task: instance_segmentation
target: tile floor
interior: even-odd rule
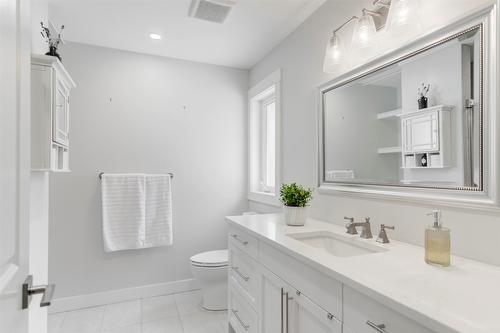
[[[178,294],[154,297],[84,309],[60,313],[50,314],[48,321],[48,333],[228,333],[227,311],[207,311],[201,308],[201,295],[199,291]]]

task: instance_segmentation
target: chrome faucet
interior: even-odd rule
[[[390,243],[390,242],[387,235],[386,229],[390,229],[393,230],[396,228],[393,226],[386,226],[385,224],[381,224],[380,227],[380,231],[378,237],[376,241],[382,243],[387,244],[385,243]]]
[[[371,230],[370,219],[370,217],[366,217],[364,222],[354,222],[354,218],[350,217],[344,217],[344,219],[349,221],[349,222],[346,226],[346,233],[351,234],[353,235],[358,234],[356,227],[363,227],[360,237],[366,239],[373,238]]]

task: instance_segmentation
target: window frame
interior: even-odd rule
[[[248,97],[248,145],[249,149],[248,160],[248,200],[275,206],[281,206],[278,190],[281,182],[281,74],[281,70],[277,70],[249,90]],[[275,104],[275,128],[274,132],[275,136],[275,154],[274,186],[270,187],[268,192],[261,184],[266,182],[267,172],[267,143],[267,106],[274,102]]]

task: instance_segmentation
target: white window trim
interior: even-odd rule
[[[263,187],[267,187],[267,182],[265,178],[267,177],[267,161],[268,163],[267,154],[263,153],[267,151],[267,125],[268,119],[267,110],[267,106],[274,103],[276,108],[276,103],[275,90],[272,95],[260,101],[261,116],[260,127],[261,132],[260,135],[261,139],[260,154],[261,157],[265,157],[260,161],[260,175],[262,179],[260,181],[264,183]],[[269,190],[274,192],[276,188],[276,184],[272,184],[269,188]],[[260,189],[265,193],[269,192],[264,189]],[[276,115],[274,118],[276,119]]]
[[[272,73],[249,90],[248,95],[248,152],[248,200],[262,203],[274,206],[281,206],[279,198],[279,190],[281,183],[281,68]],[[254,147],[255,143],[252,140],[253,125],[252,112],[255,108],[260,108],[262,103],[256,103],[257,99],[262,100],[266,94],[273,93],[274,90],[275,108],[275,172],[275,193],[269,193],[258,191],[252,191],[252,185],[254,181],[253,169],[261,170],[262,166],[260,165],[261,161],[255,165],[255,156],[262,147]]]

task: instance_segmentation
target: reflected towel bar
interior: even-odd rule
[[[100,172],[102,173],[99,173],[98,177],[100,178],[98,179],[102,179],[102,174],[103,176],[104,172]],[[168,175],[172,178],[174,177],[174,174],[172,173],[165,173]]]

